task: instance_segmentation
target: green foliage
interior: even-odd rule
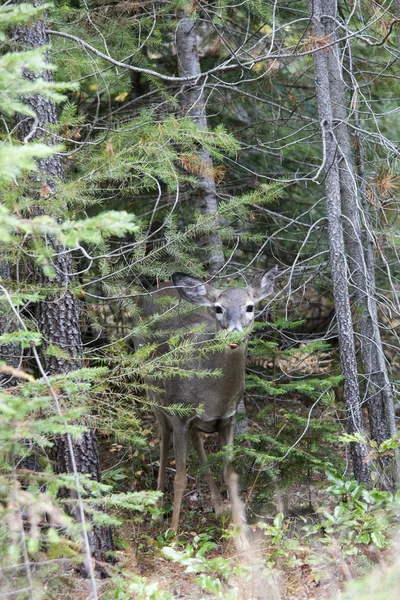
[[[67,489],[75,498],[78,484],[85,511],[96,525],[120,525],[122,511],[144,513],[149,511],[156,513],[159,494],[146,492],[112,493],[112,487],[98,482],[83,474],[76,479],[74,474],[55,474],[47,455],[57,436],[69,434],[77,442],[88,427],[84,420],[87,399],[101,390],[100,382],[106,375],[106,367],[86,368],[56,375],[45,380],[36,378],[30,373],[0,361],[1,374],[13,379],[13,388],[0,391],[0,502],[1,506],[0,535],[1,542],[0,563],[8,568],[26,559],[33,560],[45,550],[49,558],[70,558],[81,563],[81,526],[69,517],[70,505]],[[0,180],[2,184],[14,184],[6,193],[9,208],[0,206],[0,239],[3,243],[2,261],[10,259],[11,266],[16,261],[20,244],[29,241],[31,255],[49,277],[57,275],[51,261],[57,253],[85,245],[85,253],[102,249],[107,240],[135,234],[139,229],[137,220],[126,212],[109,211],[78,220],[68,219],[63,202],[62,220],[42,214],[32,217],[29,210],[22,215],[16,204],[23,201],[22,193],[31,193],[32,181],[18,184],[17,179],[26,171],[37,170],[39,163],[62,149],[60,145],[33,143],[27,139],[24,144],[16,143],[8,134],[2,138],[0,148]],[[37,118],[27,98],[40,94],[42,98],[56,102],[65,100],[64,92],[78,89],[76,84],[51,83],[40,74],[53,69],[47,58],[48,47],[35,50],[4,53],[0,59],[0,108],[8,120],[18,114],[28,117]],[[42,336],[32,322],[28,322],[28,330],[13,328],[0,335],[0,347],[28,350],[32,347],[40,347]],[[39,16],[46,5],[37,9],[28,4],[0,8],[1,26],[6,31],[17,24],[26,24]],[[38,290],[28,284],[26,291],[16,286],[2,300],[2,320],[7,313],[8,297],[18,307],[44,299],[56,291],[56,287]],[[49,344],[45,355],[69,360],[69,355],[55,344]],[[38,472],[27,467],[34,456],[40,461],[42,470]],[[67,105],[63,113],[68,121],[73,111]],[[59,397],[62,413],[54,406],[54,395]],[[44,194],[43,205],[57,202]],[[104,513],[104,505],[110,509],[110,514]],[[80,125],[84,120],[77,118],[75,124]],[[28,70],[34,77],[25,77]]]
[[[14,4],[7,6],[2,6],[1,9],[0,31],[2,32],[11,27],[24,24],[40,17],[44,11],[50,7],[51,3],[43,3],[39,6],[35,6],[29,3],[22,3],[18,4]],[[6,38],[3,33],[0,34],[4,37],[0,38],[5,41]]]
[[[70,84],[50,82],[40,76],[42,72],[53,68],[46,58],[46,48],[41,48],[29,51],[14,52],[8,52],[0,56],[0,111],[9,118],[17,113],[34,118],[35,114],[26,99],[30,96],[39,93],[55,102],[66,100],[65,91],[78,88],[75,83]],[[31,143],[26,145],[16,144],[9,135],[0,137],[0,183],[8,183],[21,175],[25,171],[36,170],[35,158],[45,158],[60,150],[60,146],[47,146],[41,143]],[[0,7],[0,35],[3,42],[7,38],[3,32],[14,26],[24,24],[34,18],[38,18],[43,11],[48,5],[34,7],[30,3]],[[27,70],[36,75],[34,78],[28,78],[23,75]]]
[[[398,507],[400,499],[400,493],[394,494],[376,489],[368,490],[354,480],[345,481],[337,473],[327,473],[328,480],[331,484],[327,491],[341,500],[332,513],[323,507],[319,511],[323,518],[318,524],[306,528],[307,535],[313,536],[318,532],[322,532],[328,537],[334,535],[338,537],[343,552],[350,555],[357,553],[363,544],[371,544],[380,549],[392,545],[391,536],[398,524]]]
[[[236,600],[238,596],[238,590],[226,585],[227,578],[233,575],[248,577],[250,569],[238,564],[233,564],[232,560],[225,559],[221,557],[214,558],[206,555],[211,553],[216,545],[208,534],[201,534],[193,537],[192,543],[186,545],[184,550],[176,550],[174,542],[169,546],[171,535],[166,535],[166,539],[161,540],[162,556],[185,568],[185,572],[198,574],[195,581],[202,590],[212,597],[227,600]],[[125,575],[114,578],[115,588],[105,596],[109,600],[129,600],[133,594],[138,598],[145,600],[169,600],[173,598],[173,594],[160,589],[157,582],[147,580],[143,577]]]
[[[34,559],[37,553],[45,548],[49,556],[70,557],[79,562],[81,533],[79,524],[73,522],[66,512],[69,507],[69,499],[65,497],[65,490],[76,491],[76,481],[72,473],[55,475],[45,453],[52,445],[52,440],[55,436],[69,432],[75,439],[79,439],[86,427],[76,424],[76,419],[86,411],[81,402],[88,392],[93,393],[94,383],[104,373],[104,369],[81,369],[81,370],[51,378],[50,382],[53,388],[66,394],[71,402],[68,409],[64,402],[64,413],[61,417],[51,409],[52,398],[45,382],[39,380],[28,382],[9,393],[0,392],[0,495],[2,515],[0,522],[0,535],[2,549],[0,553],[1,566],[13,565],[23,560],[21,541],[21,526],[26,530],[26,548],[29,556]],[[93,522],[100,525],[121,525],[121,519],[112,515],[117,511],[158,512],[156,507],[160,494],[146,492],[112,493],[112,487],[93,480],[88,476],[81,474],[79,478],[80,491],[82,495],[86,513],[91,515]],[[28,459],[33,451],[42,458],[42,472],[20,469],[19,465]],[[79,399],[79,411],[72,405],[75,394]],[[108,515],[99,507],[99,503],[111,509]],[[60,499],[59,492],[64,492]]]
[[[258,425],[240,436],[241,444],[233,448],[233,455],[244,462],[243,470],[248,472],[250,464],[257,472],[254,499],[254,511],[258,512],[271,501],[275,489],[285,490],[294,485],[302,485],[318,473],[322,473],[333,466],[339,469],[341,462],[336,447],[338,433],[340,429],[336,420],[337,412],[341,410],[334,397],[333,390],[342,379],[323,372],[313,377],[312,372],[318,372],[318,363],[315,359],[329,349],[327,345],[319,342],[309,344],[283,351],[260,329],[256,328],[257,334],[249,345],[249,360],[251,371],[246,378],[246,389],[250,399],[253,395],[259,400],[265,398],[264,405],[252,417]],[[287,323],[282,321],[268,324],[273,330],[286,329]],[[254,484],[250,478],[246,483],[246,487]],[[283,376],[278,366],[283,368]]]
[[[181,180],[196,181],[190,174],[183,176],[177,165],[180,161],[184,166],[188,159],[186,154],[199,144],[208,150],[216,160],[221,160],[225,153],[232,154],[238,149],[237,143],[233,137],[227,133],[222,125],[211,131],[201,131],[190,118],[178,119],[172,116],[159,120],[151,110],[144,110],[134,119],[122,125],[108,136],[107,143],[102,144],[102,152],[94,152],[90,146],[84,149],[85,159],[80,163],[86,173],[90,174],[89,185],[114,187],[116,181],[124,186],[124,192],[137,193],[158,190],[157,181],[164,183],[171,191],[175,191]]]
[[[41,159],[49,157],[56,152],[61,150],[61,146],[56,146],[50,147],[43,144],[33,143],[26,146],[11,146],[8,141],[0,142],[0,183],[9,183],[26,171],[36,170],[37,166],[35,159]],[[1,231],[2,241],[8,236]],[[1,215],[2,224],[4,224],[5,215]]]
[[[12,237],[19,233],[32,236],[37,241],[47,235],[51,236],[63,246],[74,249],[82,243],[98,245],[110,236],[122,237],[128,233],[133,233],[139,230],[135,217],[124,211],[109,211],[81,221],[64,221],[60,223],[48,215],[44,215],[30,219],[19,219],[10,213],[3,205],[0,209],[0,239],[9,242],[17,239]]]
[[[394,457],[396,459],[400,443],[399,433],[397,433],[393,436],[384,440],[379,445],[376,440],[367,438],[362,432],[357,432],[353,434],[346,433],[339,437],[341,442],[348,443],[358,443],[364,445],[368,451],[365,461],[379,467],[379,469],[372,470],[371,475],[372,481],[376,482],[380,479],[384,479],[388,475],[390,479],[390,474],[393,464],[390,459],[388,463],[388,457]]]
[[[13,344],[20,345],[24,348],[29,348],[31,344],[40,345],[41,341],[41,334],[38,332],[33,332],[21,330],[17,330],[12,332],[3,334],[0,338],[0,344]]]
[[[106,595],[106,600],[130,600],[133,596],[139,600],[173,600],[173,594],[159,589],[159,584],[156,582],[148,582],[144,577],[136,576],[132,576],[128,582],[119,583],[114,591]]]
[[[28,70],[35,74],[39,74],[47,69],[52,68],[47,61],[45,54],[46,48],[43,49],[23,52],[10,52],[0,57],[0,103],[1,109],[7,116],[11,116],[18,112],[19,113],[34,118],[35,114],[29,104],[20,99],[30,95],[39,93],[58,103],[66,99],[65,93],[60,93],[72,89],[77,89],[77,84],[56,84],[45,80],[41,77],[30,79],[23,77],[24,71]],[[0,7],[0,16],[3,17],[1,13],[2,9]]]
[[[318,518],[308,517],[285,517],[279,512],[272,521],[260,522],[256,526],[263,531],[266,541],[265,551],[270,568],[294,568],[306,565],[312,569],[313,578],[318,581],[329,573],[331,577],[335,569],[355,557],[359,559],[359,568],[361,573],[363,552],[371,553],[393,546],[393,535],[398,526],[398,516],[399,494],[394,494],[376,489],[367,489],[354,480],[346,480],[337,473],[327,472],[328,485],[320,486],[325,495],[323,503],[317,510]]]
[[[210,542],[207,535],[195,537],[192,544],[188,544],[183,551],[179,551],[170,546],[162,549],[163,555],[170,560],[185,567],[185,572],[200,574],[195,580],[201,588],[215,598],[223,598],[226,600],[235,600],[238,596],[238,589],[227,589],[223,582],[233,575],[245,575],[246,569],[241,565],[232,565],[232,561],[222,557],[208,558],[204,555],[213,548],[214,544]]]

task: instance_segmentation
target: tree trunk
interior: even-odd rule
[[[345,251],[342,223],[340,183],[336,140],[333,133],[334,120],[333,122],[332,103],[328,73],[327,50],[321,50],[313,53],[316,92],[319,117],[321,124],[325,150],[324,161],[326,206],[327,210],[329,247],[331,269],[336,316],[338,331],[341,363],[344,380],[344,395],[348,418],[348,428],[350,433],[362,433],[363,428],[353,327],[347,278],[348,268]],[[369,470],[364,461],[366,454],[366,447],[358,443],[351,443],[351,450],[354,474],[359,481],[369,481]],[[325,39],[326,33],[321,20],[324,9],[322,0],[309,0],[309,13],[313,30],[313,35],[317,39]]]
[[[73,266],[70,252],[65,252],[63,247],[47,237],[46,242],[52,245],[55,252],[52,262],[56,277],[49,279],[40,268],[35,268],[35,283],[45,288],[51,286],[59,289],[37,305],[36,317],[39,330],[43,336],[44,343],[40,350],[42,363],[47,374],[67,373],[83,366],[82,355],[82,344],[77,303],[74,297],[69,290],[73,271]],[[38,95],[25,99],[36,114],[36,119],[25,119],[20,121],[18,133],[21,140],[44,140],[50,145],[58,142],[49,131],[49,125],[57,124],[55,103],[44,96]],[[45,214],[39,200],[45,196],[57,198],[57,181],[62,181],[64,172],[60,154],[38,162],[39,170],[32,179],[32,186],[37,202],[32,212],[36,214]],[[95,436],[92,430],[87,430],[79,441],[73,443],[78,472],[89,474],[95,481],[100,481],[100,468]],[[14,38],[24,48],[36,48],[49,45],[49,40],[45,31],[46,25],[44,17],[30,26],[16,27],[14,31]],[[88,534],[92,555],[98,560],[106,560],[105,552],[114,550],[110,527],[102,527],[92,524],[91,530]],[[67,434],[57,437],[53,450],[56,472],[73,472],[69,450]],[[63,351],[63,356],[52,356],[44,352],[49,345],[55,345]],[[41,76],[51,82],[52,73],[48,71]],[[31,73],[25,73],[30,79],[36,76]],[[42,3],[38,0],[34,0],[35,6]]]
[[[210,276],[214,275],[224,267],[224,257],[221,237],[218,230],[220,225],[217,213],[217,196],[212,158],[207,150],[201,148],[199,153],[201,160],[197,189],[199,194],[198,205],[200,212],[211,219],[212,231],[202,243],[207,246],[207,250]],[[176,34],[176,46],[179,76],[184,77],[192,77],[201,74],[201,70],[195,28],[195,22],[186,15],[183,11],[179,11],[179,23]],[[189,80],[183,91],[183,107],[186,115],[191,117],[200,129],[207,131],[208,129],[203,81]]]
[[[339,45],[335,45],[326,54],[332,104],[333,118],[335,123],[334,132],[338,147],[339,174],[341,187],[341,197],[344,216],[344,237],[350,261],[349,263],[351,278],[354,284],[353,291],[357,304],[358,328],[362,367],[365,380],[365,397],[368,407],[371,435],[378,444],[396,434],[396,428],[393,395],[385,360],[380,333],[377,310],[375,282],[375,269],[373,251],[374,243],[366,198],[364,193],[364,203],[359,204],[359,194],[351,138],[348,126],[348,115],[345,94],[345,85],[339,52]],[[323,0],[323,13],[329,17],[323,20],[326,33],[332,40],[336,40],[335,18],[337,21],[336,0]],[[398,480],[398,473],[394,473],[392,484]],[[363,228],[360,216],[360,212],[364,223]],[[397,472],[396,460],[393,466]]]
[[[201,171],[198,175],[198,183],[197,188],[199,195],[198,205],[201,213],[211,218],[213,230],[202,242],[208,249],[209,272],[212,277],[222,269],[225,263],[221,237],[218,231],[220,224],[217,214],[218,206],[213,164],[212,159],[208,151],[203,148],[200,150],[201,166]],[[179,23],[176,34],[176,44],[179,76],[184,77],[191,77],[201,74],[201,69],[194,21],[187,16],[183,11],[179,11]],[[204,87],[204,81],[189,80],[183,91],[185,114],[191,117],[201,130],[208,131]],[[236,434],[242,434],[248,431],[248,425],[243,397],[237,408],[237,412],[240,416],[236,428]]]

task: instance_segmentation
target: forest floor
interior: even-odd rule
[[[249,498],[248,515],[253,522],[255,554],[251,558],[238,555],[232,537],[229,533],[229,517],[216,517],[212,511],[208,487],[191,459],[187,490],[183,502],[179,535],[175,539],[168,529],[168,513],[165,522],[155,522],[150,516],[125,512],[115,515],[125,522],[114,530],[117,564],[106,566],[111,578],[98,580],[99,597],[106,600],[164,600],[163,592],[184,600],[198,600],[210,598],[253,600],[393,600],[400,598],[400,567],[393,577],[393,566],[399,545],[395,544],[390,550],[377,550],[370,544],[353,545],[346,540],[349,524],[335,535],[326,536],[324,530],[312,535],[304,534],[305,526],[318,524],[317,507],[324,506],[333,512],[338,501],[326,494],[326,484],[317,473],[310,482],[291,486],[283,493],[274,492],[270,501],[254,512],[251,497],[258,497],[252,488],[244,491],[243,498]],[[101,455],[103,469],[125,476],[117,484],[123,492],[144,489],[157,479],[157,438],[155,433],[149,437],[149,444],[144,453],[132,457],[122,445],[114,444],[114,452],[110,455],[108,443]],[[71,564],[67,563],[41,579],[45,584],[43,600],[85,600],[91,598],[89,581],[80,578]],[[165,548],[171,548],[182,556],[199,557],[203,574],[211,577],[220,588],[220,592],[211,593],[212,583],[199,585],[201,574],[188,571],[188,561],[170,560],[165,553]],[[166,505],[171,502],[175,460],[171,457],[168,469],[168,479],[166,489]],[[374,574],[367,590],[345,592],[348,587],[369,575]],[[283,521],[276,523],[275,519],[280,513]],[[387,581],[387,592],[379,583]],[[257,520],[263,522],[265,527],[256,525]]]
[[[229,519],[222,520],[214,515],[207,504],[208,492],[202,490],[200,494],[197,482],[193,479],[183,506],[181,532],[175,541],[168,532],[168,522],[161,524],[153,521],[148,517],[127,518],[124,524],[115,533],[117,564],[106,567],[112,578],[98,581],[99,596],[105,600],[154,600],[162,599],[162,591],[170,593],[177,599],[194,600],[217,597],[229,600],[236,597],[242,600],[334,600],[345,598],[349,600],[379,600],[379,595],[343,595],[343,591],[349,583],[371,572],[376,572],[375,581],[385,580],[385,573],[391,569],[393,553],[371,551],[371,546],[365,545],[356,556],[344,556],[338,545],[325,546],[312,539],[308,547],[299,539],[298,530],[308,517],[292,517],[292,532],[286,535],[287,540],[284,545],[278,540],[270,541],[259,529],[255,534],[259,567],[255,565],[254,558],[250,561],[236,552],[233,540],[226,537]],[[188,547],[193,548],[193,556],[200,550],[211,564],[214,560],[224,559],[229,573],[222,575],[218,568],[210,569],[211,577],[222,582],[221,595],[213,595],[201,588],[197,580],[200,574],[188,572],[186,565],[178,564],[168,559],[162,549],[169,546],[183,553]],[[53,600],[82,600],[90,598],[90,581],[81,580],[69,564],[62,575],[48,579],[44,597]],[[393,587],[382,600],[393,600],[400,597],[400,583],[397,578],[399,595]],[[293,541],[294,564],[289,565],[284,554],[290,550],[290,537]],[[127,593],[132,583],[136,584],[135,592]],[[309,560],[309,549],[313,546],[313,560]],[[237,573],[238,565],[243,565],[243,573]],[[315,557],[319,552],[319,559],[316,564]]]
[[[341,595],[347,584],[359,576],[360,556],[351,558],[344,563],[339,557],[331,562],[330,569],[318,578],[312,564],[308,564],[306,559],[293,567],[284,566],[265,570],[262,576],[259,568],[250,567],[248,561],[238,556],[232,541],[224,540],[206,555],[209,560],[222,557],[231,564],[232,574],[225,579],[221,596],[215,596],[202,589],[197,581],[198,574],[188,573],[186,567],[169,560],[163,555],[159,526],[155,527],[150,521],[140,525],[126,524],[119,531],[119,540],[127,549],[117,551],[118,564],[108,567],[111,579],[97,580],[99,597],[108,600],[131,599],[140,600],[158,600],[157,590],[172,593],[174,598],[186,600],[198,600],[215,597],[230,599],[236,597],[241,600],[324,600],[354,599],[361,600],[395,599],[400,597],[400,583],[397,576],[396,589],[391,586],[386,595]],[[44,597],[53,600],[86,600],[91,597],[90,582],[79,577],[70,566],[66,566],[64,574],[48,580]],[[385,553],[371,557],[366,553],[364,557],[366,574],[370,570],[375,572],[374,582],[378,584],[379,593],[383,591],[378,582],[384,583],[390,573],[393,560]],[[146,591],[140,594],[141,587],[135,588],[136,592],[128,595],[121,590],[128,590],[131,582],[137,582],[139,577],[146,585]],[[179,536],[181,547],[194,542],[195,531],[185,532]],[[252,572],[239,575],[234,572],[239,563]],[[198,517],[197,521],[200,526],[205,517]],[[211,514],[208,526],[216,519]],[[263,557],[265,567],[268,557],[266,553]],[[266,546],[263,551],[269,552]]]

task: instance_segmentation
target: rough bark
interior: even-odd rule
[[[69,290],[73,268],[71,254],[63,252],[63,248],[52,239],[47,238],[46,242],[52,245],[55,252],[52,262],[55,272],[55,277],[50,279],[37,267],[34,272],[35,282],[44,288],[51,287],[56,290],[43,301],[37,304],[36,316],[38,327],[43,336],[44,343],[41,349],[41,360],[48,375],[70,372],[82,366],[82,345],[77,302]],[[43,96],[37,95],[26,99],[35,113],[37,119],[20,119],[18,134],[21,140],[41,139],[50,144],[58,142],[49,132],[49,125],[58,123],[55,103]],[[44,196],[56,198],[58,181],[62,181],[64,174],[61,156],[56,154],[47,159],[38,161],[39,168],[37,173],[32,179],[32,186],[37,202],[32,210],[33,214],[45,214],[39,199]],[[79,472],[88,474],[95,480],[100,481],[100,468],[94,431],[88,430],[79,441],[74,442],[74,453]],[[38,48],[49,44],[49,39],[45,32],[46,24],[44,19],[37,21],[29,26],[17,27],[14,31],[14,39],[24,48]],[[93,524],[89,536],[92,555],[99,560],[107,559],[103,553],[114,550],[110,527],[99,527]],[[54,447],[53,458],[57,472],[72,472],[71,459],[65,434],[57,438]],[[64,356],[51,356],[43,352],[50,343],[58,346],[63,352]],[[52,72],[48,71],[41,76],[51,82]],[[26,77],[36,77],[31,73],[26,73]],[[41,5],[40,1],[34,0],[34,5]]]
[[[365,400],[368,405],[369,419],[372,438],[379,443],[396,434],[396,428],[393,395],[384,355],[380,333],[376,300],[374,255],[373,254],[374,243],[365,193],[360,199],[359,187],[354,161],[352,141],[348,125],[348,114],[345,93],[345,85],[339,53],[341,48],[336,44],[326,54],[334,123],[334,134],[337,140],[341,199],[344,217],[343,224],[345,242],[348,254],[351,279],[354,285],[353,292],[357,305],[356,312],[362,368],[365,381]],[[332,41],[336,39],[336,24],[334,20],[338,20],[336,0],[323,0],[323,11],[326,16],[323,22],[326,34]],[[394,480],[398,480],[398,474],[394,473]]]
[[[336,316],[338,331],[341,364],[344,381],[344,395],[348,418],[348,429],[350,433],[362,432],[363,428],[353,327],[348,286],[347,278],[348,268],[345,251],[342,219],[341,196],[337,144],[333,133],[334,123],[331,94],[328,73],[327,52],[323,50],[313,53],[316,94],[325,150],[324,156],[325,188],[330,260]],[[364,461],[366,454],[365,446],[357,443],[351,443],[351,450],[354,474],[359,481],[369,481],[369,470]],[[321,18],[324,13],[323,0],[309,0],[309,14],[312,25],[313,35],[318,39],[325,39],[326,33]]]
[[[209,270],[211,277],[224,267],[224,257],[221,237],[218,231],[220,225],[217,213],[217,196],[212,158],[207,150],[201,148],[199,152],[201,160],[201,171],[198,175],[197,191],[198,195],[198,207],[201,213],[210,217],[213,231],[201,242],[209,248],[208,256]],[[201,74],[201,69],[195,29],[195,22],[182,11],[179,11],[179,22],[176,34],[176,46],[179,76],[184,77],[192,77]],[[183,90],[183,107],[186,115],[191,117],[201,130],[208,131],[205,97],[203,82],[198,83],[191,79]]]

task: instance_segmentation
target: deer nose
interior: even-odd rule
[[[231,332],[240,332],[242,331],[242,327],[240,326],[233,326],[235,327],[230,327],[229,330]]]

